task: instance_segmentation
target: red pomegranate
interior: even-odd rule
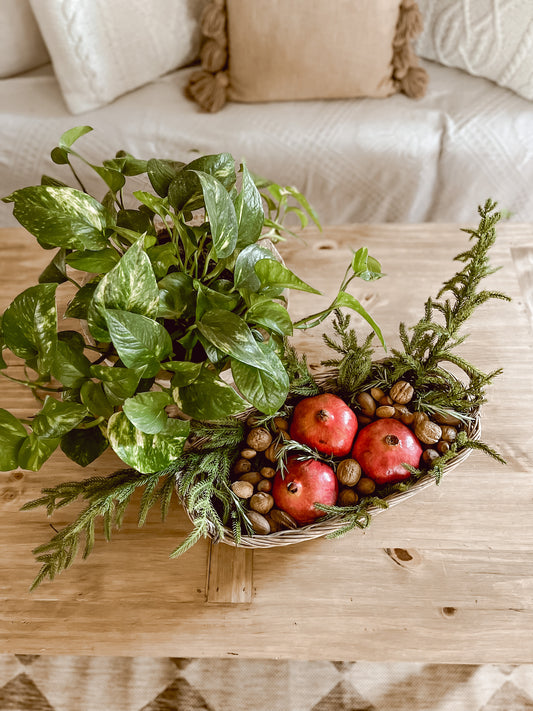
[[[345,456],[350,452],[358,425],[356,415],[342,399],[330,393],[326,393],[303,399],[295,407],[289,433],[292,439],[305,444],[324,454],[336,456]]]
[[[422,448],[418,440],[407,426],[395,419],[387,418],[375,421],[362,428],[354,444],[352,455],[359,463],[366,476],[372,479],[378,484],[398,482],[408,478],[411,474],[401,463],[405,463],[418,468],[422,452]]]
[[[314,507],[314,503],[319,503],[327,505],[334,505],[337,499],[338,491],[338,481],[333,470],[321,461],[310,459],[300,461],[294,455],[287,459],[287,468],[283,478],[280,471],[277,472],[273,481],[272,493],[276,506],[289,514],[301,525],[308,524],[325,514]]]

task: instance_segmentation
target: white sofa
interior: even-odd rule
[[[174,71],[95,110],[74,116],[68,111],[50,64],[24,74],[0,80],[0,196],[4,196],[20,187],[39,183],[42,173],[71,178],[63,166],[54,166],[49,155],[62,131],[76,125],[90,125],[96,130],[79,141],[79,151],[96,163],[123,149],[141,158],[158,157],[188,161],[199,154],[229,151],[238,159],[245,158],[250,169],[274,180],[299,187],[316,208],[323,223],[396,221],[401,222],[467,222],[475,219],[477,205],[491,196],[518,221],[533,221],[533,103],[480,77],[424,60],[429,76],[429,89],[424,99],[415,101],[399,94],[388,98],[260,104],[229,104],[218,114],[205,114],[183,95],[190,68]],[[97,196],[104,194],[98,177],[85,170],[87,188]],[[0,203],[0,226],[14,225],[10,205]]]

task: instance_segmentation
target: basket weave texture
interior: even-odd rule
[[[218,537],[214,525],[209,527],[208,535],[215,542],[222,542],[228,545],[249,549],[261,549],[273,547],[292,545],[328,535],[345,527],[346,522],[340,515],[322,520],[294,529],[287,529],[265,535],[242,536],[237,544],[231,528],[224,527],[224,537]],[[389,508],[404,502],[426,489],[435,485],[435,479],[429,473],[417,480],[406,492],[395,492],[383,498]],[[481,419],[479,407],[471,413],[472,418],[465,427],[465,431],[469,439],[476,441],[481,438]],[[449,460],[443,468],[443,475],[447,475],[465,461],[471,453],[471,449],[465,449],[459,451],[456,456]],[[337,371],[329,370],[313,377],[323,392],[327,392],[335,380]],[[375,506],[369,506],[367,511],[372,517],[388,509]],[[240,420],[244,421],[251,415],[258,413],[252,408],[236,416]],[[206,443],[209,439],[205,438],[195,443],[196,446]],[[189,517],[194,524],[194,516],[186,509]]]

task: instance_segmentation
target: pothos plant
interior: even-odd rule
[[[110,446],[126,464],[142,474],[161,471],[179,458],[190,431],[189,417],[199,421],[218,421],[252,406],[266,415],[275,413],[284,403],[291,384],[282,358],[285,338],[298,330],[318,325],[334,310],[345,306],[358,312],[381,338],[379,327],[346,288],[356,276],[369,281],[381,277],[380,264],[363,248],[354,253],[334,300],[327,308],[294,323],[287,310],[286,289],[321,294],[286,267],[271,246],[291,232],[284,225],[285,217],[295,214],[303,227],[310,219],[318,225],[317,216],[300,191],[254,176],[242,162],[237,173],[234,158],[227,153],[199,157],[188,163],[165,159],[140,160],[122,150],[101,165],[92,165],[72,148],[75,141],[93,129],[84,125],[65,132],[51,154],[53,163],[70,167],[79,187],[75,188],[46,175],[39,185],[18,189],[2,200],[13,205],[13,214],[45,250],[56,250],[38,283],[16,296],[0,319],[0,346],[25,362],[26,379],[18,380],[10,374],[0,350],[0,374],[29,387],[43,405],[33,418],[19,419],[4,409],[0,410],[0,470],[39,469],[58,446],[75,463],[86,467]],[[106,191],[101,201],[87,193],[74,165],[79,162],[102,177]],[[136,208],[125,207],[127,177],[145,174],[153,191],[133,191]],[[64,285],[74,291],[64,314],[58,314],[57,295]],[[61,316],[80,320],[76,330],[61,329]],[[168,417],[167,409],[175,405],[186,417]],[[222,377],[230,373],[233,387]]]

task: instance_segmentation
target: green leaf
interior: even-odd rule
[[[3,321],[3,327],[5,342],[8,348],[17,356],[27,360],[38,356],[40,373],[48,373],[55,357],[55,349],[57,341],[57,314],[55,298],[56,283],[47,283],[30,287],[15,298],[4,314]]]
[[[260,368],[268,372],[272,366],[270,359],[265,355],[244,320],[234,313],[221,310],[214,310],[206,313],[197,325],[202,335],[214,346],[223,353],[235,359],[254,367]]]
[[[245,247],[255,243],[260,238],[264,220],[264,214],[261,196],[246,166],[243,161],[242,168],[242,184],[241,191],[238,195],[235,201],[235,208],[238,224],[238,234],[237,247]]]
[[[82,384],[90,375],[90,362],[83,352],[83,348],[78,347],[73,343],[62,340],[58,340],[55,351],[54,359],[51,365],[51,374],[64,386],[68,388],[79,388]]]
[[[3,357],[2,353],[5,347],[5,342],[4,338],[2,322],[3,321],[3,317],[4,316],[0,315],[0,370],[3,369],[7,368],[7,365]]]
[[[204,313],[210,310],[220,309],[221,310],[233,311],[238,305],[241,299],[240,294],[235,292],[231,294],[224,294],[209,288],[199,282],[195,282],[197,289],[196,316],[196,320],[200,320]]]
[[[368,248],[362,247],[354,253],[351,264],[354,275],[366,281],[378,279],[382,276],[380,263],[372,257],[368,255]]]
[[[58,146],[63,149],[68,149],[81,137],[92,131],[94,129],[91,127],[86,125],[71,128],[62,134],[58,142]]]
[[[43,174],[41,177],[41,185],[55,187],[68,187],[67,184],[53,177]]]
[[[41,283],[55,283],[59,284],[67,281],[66,272],[66,265],[65,261],[67,250],[62,247],[56,254],[48,265],[39,276],[38,281]]]
[[[158,282],[159,294],[158,317],[173,319],[177,319],[183,316],[190,316],[194,314],[196,301],[196,292],[193,284],[193,280],[189,275],[182,272],[172,272]]]
[[[33,420],[32,427],[34,434],[39,437],[50,438],[60,438],[69,431],[75,428],[84,418],[87,414],[87,409],[82,405],[72,402],[63,402],[47,396],[41,410]]]
[[[174,403],[169,393],[153,391],[138,394],[124,402],[123,410],[129,420],[137,429],[146,434],[158,434],[166,427],[168,416],[164,408],[168,405]]]
[[[168,200],[144,191],[136,191],[132,194],[139,202],[149,208],[154,213],[160,216],[164,221],[169,211],[168,204]]]
[[[112,406],[121,406],[126,398],[133,396],[139,384],[141,374],[134,370],[115,366],[114,367],[98,365],[91,365],[91,372],[92,376],[102,381],[105,394]]]
[[[202,187],[207,215],[209,220],[215,253],[219,259],[229,257],[233,252],[237,243],[238,231],[238,226],[235,208],[225,187],[217,179],[206,173],[196,171]]]
[[[149,215],[142,211],[131,209],[124,209],[118,211],[117,218],[117,227],[125,228],[140,234],[146,233],[149,234],[155,234],[155,228]]]
[[[65,312],[65,317],[87,320],[89,306],[93,297],[98,284],[95,282],[90,282],[81,287],[77,292],[74,297],[69,303]]]
[[[123,174],[115,169],[108,167],[104,167],[92,164],[89,164],[92,169],[101,177],[114,194],[123,188],[125,184],[125,178]]]
[[[106,248],[101,250],[90,250],[76,251],[68,255],[65,260],[67,264],[76,269],[83,271],[95,273],[107,273],[116,266],[120,259],[120,256],[114,248]]]
[[[3,200],[7,202],[14,202],[13,214],[23,227],[33,234],[44,248],[61,247],[98,250],[107,246],[106,228],[113,226],[109,214],[99,202],[85,193],[69,187],[34,186],[19,189]]]
[[[187,421],[168,418],[165,429],[157,434],[147,434],[140,431],[129,421],[124,412],[117,412],[110,418],[107,431],[110,444],[119,457],[128,465],[143,473],[149,473],[159,471],[165,468],[180,457],[186,439],[189,433],[190,425]]]
[[[147,254],[151,262],[156,278],[160,279],[166,276],[170,267],[179,265],[179,262],[176,256],[176,247],[174,243],[169,242],[161,245],[156,245],[148,249],[147,250]]]
[[[202,363],[170,361],[171,362],[162,363],[162,368],[175,373],[172,382],[173,386],[182,387],[192,384],[198,377],[202,369]]]
[[[160,197],[167,197],[170,184],[182,170],[186,164],[178,161],[159,159],[150,159],[147,163],[147,173],[153,188]]]
[[[114,167],[121,170],[125,176],[133,176],[148,172],[147,171],[147,161],[139,159],[124,151],[118,151],[114,160],[117,163],[110,161],[110,167]],[[107,164],[106,160],[103,164]]]
[[[98,458],[108,448],[108,441],[97,426],[93,428],[81,430],[75,429],[63,436],[60,441],[60,448],[67,457],[84,468]]]
[[[241,412],[250,406],[233,388],[223,381],[213,372],[204,368],[193,384],[174,389],[174,398],[182,412],[198,420],[216,421],[224,419],[229,416]]]
[[[303,281],[290,270],[279,262],[268,259],[263,259],[256,263],[254,269],[261,282],[261,289],[264,290],[281,287],[288,288],[316,294],[321,294],[321,292],[312,287]]]
[[[261,288],[261,282],[255,271],[255,265],[262,260],[266,260],[277,261],[273,253],[267,249],[256,244],[252,244],[242,250],[237,257],[235,264],[234,275],[235,286],[242,292],[256,293]]]
[[[282,336],[290,336],[293,332],[293,326],[291,318],[286,308],[280,304],[270,300],[256,302],[246,313],[245,320],[249,323],[257,324],[264,327],[269,331],[277,333]]]
[[[222,154],[206,155],[195,159],[185,166],[184,170],[191,171],[199,171],[206,173],[215,178],[229,191],[235,185],[236,181],[235,162],[233,156],[229,153],[220,153]]]
[[[195,173],[184,169],[178,175],[170,184],[168,192],[168,201],[177,213],[186,210],[192,211],[204,206],[203,195],[199,179]]]
[[[138,314],[116,309],[106,310],[106,319],[110,335],[113,343],[121,360],[128,368],[143,369],[143,377],[152,377],[158,372],[161,360],[172,351],[172,344],[170,336],[164,327],[154,320]]]
[[[283,406],[289,391],[290,382],[286,371],[276,354],[265,346],[262,349],[264,354],[271,362],[271,368],[268,372],[264,370],[255,368],[233,359],[231,361],[231,368],[235,383],[240,393],[257,409],[266,414],[274,414]]]
[[[370,325],[378,337],[384,348],[386,348],[385,342],[380,328],[378,325],[355,297],[346,292],[341,291],[336,298],[332,306],[332,310],[341,307],[347,307],[352,309],[361,315],[366,322]]]
[[[5,409],[0,409],[0,471],[10,471],[14,469],[18,466],[18,455],[21,445],[28,436],[28,434],[22,423],[13,415]]]
[[[96,383],[91,380],[87,380],[82,385],[80,391],[80,395],[82,403],[93,416],[100,417],[109,418],[113,412],[113,407],[107,398],[104,391],[102,383]]]
[[[40,437],[33,433],[30,433],[21,445],[18,455],[19,467],[33,471],[38,471],[55,450],[59,444],[59,438]]]
[[[287,186],[283,189],[297,200],[318,228],[321,229],[321,225],[317,214],[303,194],[295,188],[291,186]]]
[[[106,310],[111,309],[117,309],[151,317],[157,316],[159,303],[159,292],[155,275],[149,257],[143,250],[143,240],[142,238],[129,248],[117,264],[103,277],[94,293],[93,298],[88,310],[88,323],[92,336],[99,341],[108,342],[110,338],[106,322]]]

